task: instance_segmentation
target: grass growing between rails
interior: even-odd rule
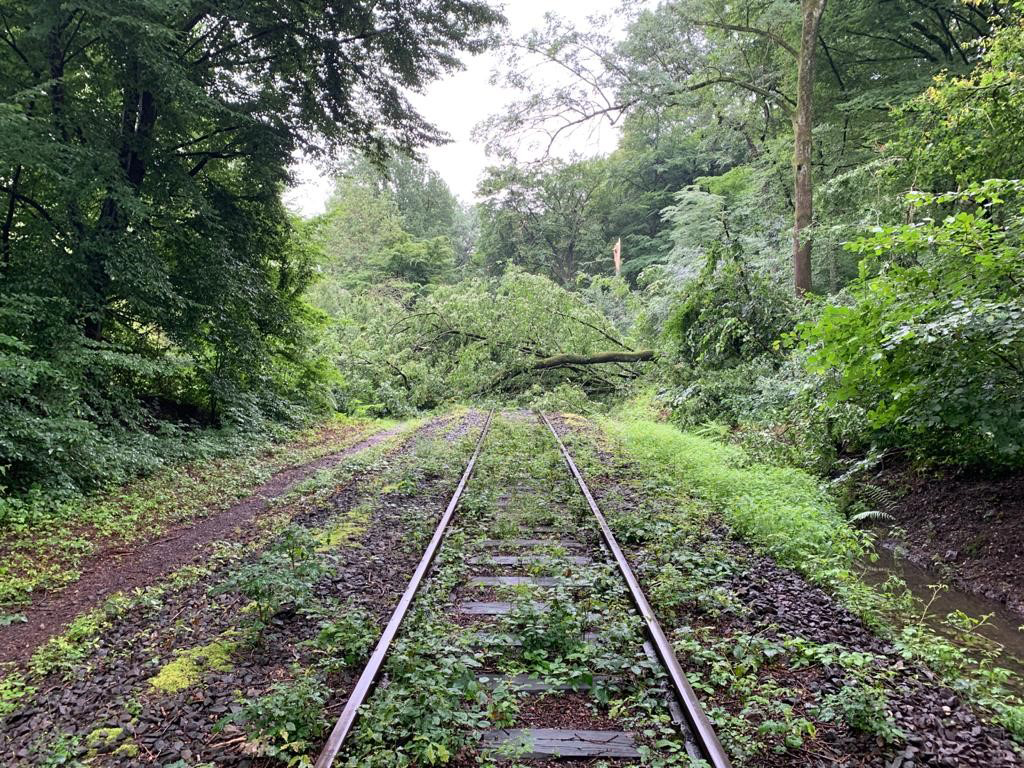
[[[795,571],[826,590],[877,634],[891,643],[901,658],[922,663],[940,676],[941,680],[1009,733],[1019,743],[1024,744],[1024,703],[1009,685],[1013,674],[999,665],[1002,648],[981,636],[976,630],[983,619],[952,615],[944,622],[956,633],[954,642],[937,634],[926,622],[927,611],[895,576],[877,590],[860,579],[858,563],[870,552],[868,535],[851,527],[814,477],[800,470],[774,467],[752,462],[740,448],[724,444],[707,435],[688,433],[633,413],[619,419],[603,419],[601,425],[636,471],[640,484],[653,494],[675,498],[677,527],[703,530],[718,521],[754,550]],[[861,682],[873,689],[885,686],[884,676],[867,675]],[[692,584],[673,584],[666,594],[689,594]],[[589,455],[590,471],[601,472],[593,453]],[[629,520],[618,520],[616,530],[629,527]],[[700,555],[707,547],[706,543],[691,548]],[[714,568],[721,569],[722,557],[717,557]]]
[[[656,683],[658,672],[643,654],[640,618],[629,602],[623,582],[610,562],[573,563],[570,554],[595,552],[598,535],[597,526],[547,430],[529,416],[498,414],[431,575],[416,600],[386,664],[388,682],[369,697],[340,764],[350,768],[392,768],[439,765],[527,768],[514,747],[496,754],[481,743],[479,731],[525,727],[567,727],[551,721],[551,710],[572,711],[572,728],[630,730],[638,735],[642,765],[661,767],[691,765]],[[550,538],[550,543],[528,549],[541,560],[508,569],[487,560],[498,553],[527,553],[514,539]],[[472,587],[471,575],[514,574],[552,579],[550,583],[493,587]],[[508,602],[512,608],[505,616],[473,617],[459,613],[459,602],[494,599]],[[520,689],[515,676],[588,689],[575,697],[565,692],[530,693]],[[549,709],[539,719],[530,713],[538,707]]]
[[[189,566],[155,585],[112,597],[38,650],[30,662],[0,666],[0,754],[28,748],[25,765],[53,764],[67,752],[70,765],[87,765],[94,750],[102,764],[119,764],[133,745],[153,764],[174,765],[186,748],[192,753],[188,765],[233,763],[244,756],[273,758],[289,765],[308,765],[331,720],[323,705],[344,693],[379,636],[382,615],[386,617],[420,551],[418,527],[431,528],[474,445],[475,433],[449,442],[444,430],[416,429],[417,421],[407,428],[314,474],[271,503],[270,513],[255,519],[252,540],[219,543],[202,566]],[[50,693],[71,681],[81,690],[110,692],[100,696],[81,695],[59,712]],[[166,738],[155,744],[146,731],[151,718],[157,719]],[[16,724],[41,712],[38,723],[19,733]],[[374,555],[374,566],[352,552],[356,547]],[[125,669],[130,671],[128,686],[119,688]]]
[[[32,591],[60,588],[78,579],[83,560],[106,546],[127,544],[153,536],[175,525],[208,516],[253,492],[274,473],[288,467],[304,464],[349,447],[370,434],[391,426],[391,422],[339,419],[291,434],[281,442],[235,440],[222,444],[208,446],[209,452],[189,461],[165,467],[151,475],[93,497],[0,499],[0,613],[15,622],[18,618],[16,607],[30,602]]]

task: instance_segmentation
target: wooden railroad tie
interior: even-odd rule
[[[590,564],[593,560],[587,556],[570,556],[559,558],[555,558],[548,556],[524,556],[491,555],[487,556],[470,558],[466,561],[472,565],[515,566],[536,564],[543,565],[557,565],[564,562],[576,565]]]
[[[584,586],[582,581],[573,581],[556,577],[503,576],[478,576],[470,578],[469,587],[518,586],[553,587],[564,586]]]
[[[509,759],[542,759],[555,757],[570,758],[640,758],[633,735],[627,732],[615,731],[568,730],[539,728],[486,730],[481,733],[481,746],[489,752],[496,752],[495,757]]]
[[[511,676],[482,674],[477,678],[479,683],[488,688],[495,689],[503,686],[509,689],[522,693],[582,692],[591,691],[594,683],[609,684],[615,683],[617,679],[613,677],[604,675],[591,675],[591,682],[580,681],[576,682],[554,683],[528,675],[517,675]]]
[[[521,538],[517,539],[489,539],[478,542],[479,546],[485,548],[530,548],[554,546],[561,547],[567,549],[583,549],[585,545],[577,541],[562,539],[540,539],[534,538],[530,539]]]

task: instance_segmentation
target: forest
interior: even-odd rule
[[[326,456],[347,429],[392,429],[465,409],[567,413],[596,424],[649,474],[718,509],[711,515],[761,554],[835,596],[874,631],[919,608],[885,608],[839,573],[838,558],[875,556],[876,539],[914,557],[942,592],[953,585],[1008,610],[1018,655],[1024,607],[1024,20],[1022,0],[670,0],[630,3],[583,26],[554,11],[524,36],[505,32],[513,9],[483,0],[74,0],[0,0],[0,630],[33,623],[32,601],[76,581],[105,546],[204,516],[205,500],[241,498],[267,473]],[[515,98],[473,130],[489,157],[471,201],[458,196],[423,153],[451,138],[422,115],[415,96],[487,51],[497,63],[491,82]],[[1018,765],[1024,740],[1024,689],[991,666],[1011,648],[950,661],[959,651],[910,640],[903,657],[923,659],[1016,747],[994,758],[913,763],[914,751],[890,765]],[[835,700],[831,716],[818,709],[801,736],[790,714],[759,714],[757,737],[722,713],[712,718],[735,765],[827,765],[788,753],[832,716],[870,733],[891,761],[902,725],[865,705]],[[284,203],[299,158],[328,172],[332,190],[323,212],[302,216]],[[56,674],[46,666],[0,676],[0,728],[37,675]],[[618,137],[607,154],[563,149],[599,126]],[[265,747],[261,755],[304,766],[324,726],[302,746]],[[509,456],[531,439],[512,421],[495,428]],[[598,476],[603,462],[581,433],[569,441]],[[960,614],[961,646],[977,638],[975,620]],[[382,744],[349,765],[386,765]],[[415,750],[401,766],[450,762]],[[507,477],[483,460],[487,482]]]

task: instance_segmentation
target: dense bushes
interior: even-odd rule
[[[913,194],[908,203],[921,220],[913,224],[882,228],[846,246],[861,259],[860,274],[840,295],[801,308],[736,256],[720,262],[712,257],[700,275],[682,283],[664,327],[665,340],[678,362],[663,399],[673,407],[673,418],[684,426],[716,421],[740,427],[740,432],[784,459],[828,470],[841,455],[862,452],[870,445],[899,451],[917,460],[1013,467],[1024,464],[1024,279],[1022,183],[992,180],[955,194]],[[772,449],[764,431],[769,429],[781,449]],[[802,315],[804,319],[795,335],[786,332]]]
[[[803,326],[802,337],[815,350],[809,361],[815,370],[834,374],[829,387],[832,402],[851,402],[866,409],[869,422],[881,441],[923,458],[962,463],[991,463],[1010,466],[1024,465],[1024,301],[1020,295],[1024,277],[1024,256],[1020,236],[1024,229],[1019,182],[990,181],[957,194],[914,196],[915,207],[953,206],[960,209],[937,222],[929,218],[918,224],[883,229],[850,245],[851,249],[865,256],[861,277],[848,288],[849,304],[826,305],[819,321]],[[882,263],[874,277],[872,265]]]
[[[145,468],[156,459],[153,446],[159,439],[152,426],[153,414],[138,397],[139,391],[155,391],[155,382],[174,379],[174,364],[111,342],[88,341],[70,321],[67,302],[14,293],[0,299],[0,487],[22,493],[37,484],[51,491],[70,491]],[[164,434],[173,430],[168,424]]]
[[[668,400],[674,409],[674,418],[681,424],[698,424],[715,420],[736,423],[748,409],[747,402],[755,393],[760,379],[772,375],[785,358],[773,346],[781,334],[792,327],[796,312],[795,301],[747,262],[737,246],[720,256],[721,247],[712,246],[700,274],[684,282],[673,298],[673,307],[664,326],[663,335],[668,357],[677,362],[671,379],[673,388]]]
[[[485,31],[501,17],[481,1],[463,0],[432,7],[355,2],[336,14],[329,3],[205,3],[194,0],[112,1],[90,5],[12,0],[4,3],[5,44],[0,51],[0,491],[79,491],[144,467],[165,456],[164,438],[186,426],[232,426],[250,435],[273,421],[289,421],[330,405],[331,370],[324,356],[321,318],[302,297],[313,274],[313,253],[282,204],[281,191],[296,153],[321,158],[355,150],[379,159],[396,149],[410,151],[440,136],[408,103],[405,92],[460,66],[457,52],[485,47]],[[406,249],[394,252],[395,269],[415,275],[422,271],[423,253]]]
[[[846,246],[861,259],[860,274],[841,294],[801,308],[735,256],[721,264],[712,258],[700,276],[682,283],[664,327],[665,341],[678,361],[662,398],[673,407],[673,418],[683,426],[719,421],[739,428],[739,433],[776,457],[822,470],[834,468],[836,460],[874,447],[897,451],[921,461],[1020,467],[1024,462],[1024,252],[1020,238],[1024,230],[1023,185],[1016,181],[990,180],[959,192],[940,195],[915,193],[908,201],[920,222],[881,229]],[[804,319],[795,335],[786,332],[802,315]]]
[[[889,140],[878,159],[834,178],[824,189],[828,205],[815,234],[826,233],[826,249],[838,234],[858,233],[839,260],[828,254],[841,278],[847,261],[859,260],[858,274],[829,296],[798,303],[781,294],[775,270],[787,257],[765,232],[752,200],[765,199],[750,163],[677,195],[678,205],[666,210],[677,247],[667,268],[678,276],[649,303],[648,317],[662,316],[653,324],[676,367],[665,374],[662,398],[682,426],[719,421],[761,455],[826,472],[840,471],[850,459],[892,452],[917,461],[1009,468],[1024,466],[1024,283],[1022,183],[988,177],[1021,171],[1016,152],[1024,140],[1019,119],[1024,26],[1018,4],[979,43],[970,71],[938,75],[931,86],[894,109]],[[870,195],[855,188],[871,176]],[[703,259],[707,266],[695,276],[694,260]],[[902,195],[908,186],[932,190]]]
[[[186,445],[198,430],[237,430],[256,440],[276,430],[274,423],[295,424],[332,406],[328,384],[335,375],[318,346],[320,320],[300,305],[280,308],[284,314],[271,323],[245,324],[240,317],[209,333],[222,333],[222,347],[182,339],[179,346],[157,333],[135,335],[130,329],[111,329],[103,339],[92,340],[83,335],[66,300],[11,292],[0,297],[0,492],[23,494],[34,488],[57,494],[76,493],[154,469],[167,460],[193,455]],[[269,334],[258,341],[253,335],[262,329]]]

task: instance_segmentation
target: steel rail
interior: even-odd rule
[[[540,417],[555,439],[566,463],[580,488],[591,510],[597,519],[605,542],[614,557],[620,571],[628,586],[634,604],[643,617],[651,641],[659,659],[669,675],[675,695],[682,706],[685,719],[707,761],[715,768],[731,768],[731,763],[721,744],[694,691],[685,676],[672,647],[644,594],[640,585],[576,464],[555,428],[543,412],[539,412]]]
[[[471,458],[423,555],[420,562],[387,625],[370,659],[362,673],[315,764],[315,768],[330,768],[357,718],[359,710],[374,686],[389,650],[424,578],[433,562],[454,512],[471,476],[494,414],[493,410],[488,413]]]

